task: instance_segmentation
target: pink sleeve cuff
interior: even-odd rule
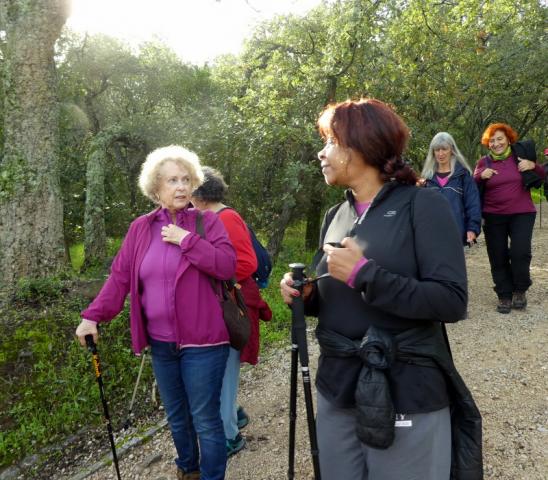
[[[85,320],[89,322],[94,322],[92,323],[98,324],[98,321],[89,319],[87,318],[82,317],[82,314],[81,316],[82,320]]]
[[[181,240],[180,244],[179,244],[181,249],[187,249],[189,245],[188,244],[192,235],[193,234],[189,233]]]
[[[352,288],[354,288],[354,284],[357,274],[362,267],[366,264],[368,260],[364,257],[361,258],[361,259],[356,262],[350,276],[347,281],[347,285],[351,287]]]

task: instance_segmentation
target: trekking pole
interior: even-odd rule
[[[292,313],[292,337],[295,341],[301,366],[301,372],[302,376],[306,410],[310,444],[315,480],[321,480],[315,420],[310,379],[309,362],[306,334],[306,325],[304,313],[304,305],[302,297],[303,287],[306,282],[304,278],[304,271],[305,265],[301,263],[293,263],[288,266],[292,269],[294,286],[302,294],[294,299],[291,307]],[[293,458],[291,458],[289,463],[293,463]],[[296,399],[296,386],[295,388],[295,401]]]
[[[141,356],[142,357],[140,366],[138,374],[134,388],[128,412],[127,417],[123,425],[124,430],[128,429],[131,425],[133,412],[132,412],[136,396],[145,361],[146,355],[146,349]]]
[[[292,327],[291,338],[291,357],[290,380],[290,392],[289,415],[289,439],[288,450],[289,456],[287,476],[288,480],[294,480],[295,441],[296,431],[297,407],[297,381],[298,359],[298,347],[293,329]]]
[[[105,396],[101,368],[96,345],[92,335],[86,335],[85,338],[88,349],[92,355],[93,363],[95,374],[99,388],[101,400],[103,405],[105,420],[111,446],[114,464],[118,480],[121,480],[118,461],[111,422],[111,421]]]

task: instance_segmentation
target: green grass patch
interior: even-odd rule
[[[80,273],[85,260],[84,247],[83,241],[70,246],[69,250],[72,267],[76,273]],[[107,240],[107,259],[115,256],[121,246],[123,238],[109,238]],[[94,278],[100,275],[106,271],[105,265],[99,265],[99,266],[91,268],[84,273],[85,277],[90,278]]]
[[[79,272],[83,264],[84,260],[84,244],[81,242],[76,244],[71,245],[69,249],[72,266],[75,272]]]

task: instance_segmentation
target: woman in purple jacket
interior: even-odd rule
[[[512,308],[520,310],[525,308],[527,304],[526,292],[531,284],[530,270],[532,237],[536,214],[530,191],[523,187],[521,173],[533,169],[542,179],[544,175],[543,167],[530,160],[518,157],[511,148],[519,136],[508,124],[496,123],[488,126],[482,136],[481,143],[489,149],[489,153],[478,161],[474,173],[475,182],[484,186],[484,192],[482,213],[484,220],[484,232],[492,277],[495,284],[494,289],[498,297],[497,312],[504,314],[510,313]]]
[[[224,280],[231,278],[235,272],[235,253],[223,225],[213,212],[203,212],[204,239],[196,232],[197,210],[189,207],[192,191],[201,184],[204,177],[196,154],[178,146],[169,146],[151,152],[142,166],[139,184],[143,193],[159,206],[155,210],[133,221],[121,247],[113,262],[110,275],[97,297],[81,315],[82,321],[75,332],[81,344],[85,345],[85,335],[92,335],[97,342],[97,323],[110,321],[122,310],[126,296],[130,295],[130,321],[133,351],[138,354],[150,344],[154,371],[178,456],[176,460],[178,479],[220,480],[224,478],[226,463],[225,438],[220,413],[220,392],[229,349],[229,339],[218,298],[212,288],[208,277]]]

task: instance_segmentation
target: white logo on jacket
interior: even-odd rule
[[[387,211],[384,215],[384,217],[392,217],[396,215],[397,213],[397,211],[395,210],[391,210]]]

